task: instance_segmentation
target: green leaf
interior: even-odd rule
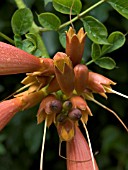
[[[38,19],[40,23],[43,27],[48,29],[51,30],[57,30],[61,24],[61,22],[59,18],[54,14],[52,13],[47,12],[45,13],[41,13],[38,17]]]
[[[93,60],[97,60],[101,55],[101,49],[99,44],[97,44],[93,43],[92,46],[92,51],[91,55]]]
[[[122,33],[118,31],[111,33],[108,38],[108,43],[109,41],[110,45],[104,45],[102,48],[102,54],[109,53],[119,48],[124,45],[126,38],[125,40],[125,35]]]
[[[127,19],[128,19],[128,0],[107,0],[108,3],[118,12],[124,17]]]
[[[22,49],[23,50],[27,52],[32,54],[33,51],[36,50],[36,46],[34,46],[34,44],[30,41],[28,39],[24,39],[26,40],[23,40]]]
[[[79,14],[81,10],[82,6],[82,5],[80,0],[53,0],[53,7],[58,11],[64,14],[70,14],[71,13],[73,15]]]
[[[115,62],[112,58],[108,57],[101,57],[103,58],[99,58],[99,59],[95,61],[96,64],[102,68],[104,68],[110,70],[114,68],[115,68],[116,64]]]
[[[86,31],[88,36],[94,43],[99,44],[108,44],[107,37],[108,35],[106,27],[99,21],[96,19],[90,16],[88,16],[83,19],[82,20],[82,21],[84,25],[85,31]]]
[[[28,32],[32,25],[33,21],[33,16],[31,10],[27,8],[21,8],[23,9],[18,9],[14,14],[12,18],[11,23],[14,34],[17,34],[22,35]]]
[[[15,46],[21,49],[22,49],[22,37],[20,35],[16,34],[14,36],[14,40]]]

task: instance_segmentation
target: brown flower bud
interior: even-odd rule
[[[49,101],[47,104],[46,102],[45,111],[47,114],[56,113],[57,114],[61,112],[62,108],[62,103],[58,100],[52,100],[54,101]]]
[[[82,112],[78,109],[74,109],[76,108],[72,109],[68,114],[68,117],[72,120],[76,121],[80,119],[82,116]]]
[[[82,64],[79,64],[74,67],[75,79],[75,90],[76,90],[78,94],[80,94],[85,90],[87,86],[88,76],[88,70],[87,66]]]
[[[75,81],[74,71],[72,65],[72,63],[68,56],[65,53],[59,52],[54,56],[53,60],[54,58],[55,74],[57,79],[58,85],[59,83],[60,88],[65,95],[68,96],[72,95],[72,93],[74,89],[74,79]]]

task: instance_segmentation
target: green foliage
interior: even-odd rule
[[[110,45],[103,45],[102,50],[102,55],[105,53],[109,53],[116,50],[124,45],[126,38],[125,40],[125,35],[118,31],[111,33],[108,38],[108,41]]]
[[[92,16],[88,16],[86,17],[83,19],[82,19],[84,26],[85,29],[89,38],[94,42],[98,44],[108,44],[107,37],[108,35],[106,27],[99,21],[93,17]]]
[[[57,30],[61,24],[61,22],[59,18],[54,14],[46,12],[47,13],[41,13],[38,17],[40,23],[43,27],[48,29],[51,30]]]
[[[127,19],[128,19],[128,1],[126,0],[107,0],[108,3],[118,12],[124,17]]]
[[[99,59],[95,61],[96,64],[102,68],[104,68],[110,70],[115,68],[116,64],[114,60],[112,58],[108,57],[101,57],[103,58],[99,58]]]
[[[72,0],[53,0],[53,5],[56,10],[64,14],[70,14],[71,13],[73,15],[79,14],[81,10],[82,6],[81,1],[79,0],[74,0],[76,1]]]
[[[17,34],[22,35],[28,32],[32,25],[33,21],[33,16],[31,10],[27,8],[23,8],[25,9],[20,9],[16,11],[12,17],[11,23],[14,34]]]

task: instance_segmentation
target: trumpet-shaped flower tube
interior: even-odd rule
[[[94,170],[94,167],[93,166],[90,152],[89,147],[84,137],[78,127],[76,125],[75,130],[75,135],[71,140],[66,142],[66,146],[67,160],[67,170]],[[95,160],[95,170],[98,170],[98,167]]]
[[[15,98],[13,99],[4,101],[0,103],[0,130],[2,130],[5,126],[12,118],[17,112],[21,110],[23,105],[22,106],[22,102],[21,98]]]
[[[41,68],[41,64],[40,60],[36,57],[26,52],[11,45],[1,42],[0,43],[0,75],[4,75],[13,74],[21,73],[32,72],[40,69]]]

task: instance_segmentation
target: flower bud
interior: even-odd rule
[[[76,90],[78,94],[80,94],[85,90],[87,86],[88,76],[88,70],[87,66],[82,64],[79,64],[74,67],[75,79],[75,90]]]
[[[64,111],[68,111],[72,108],[72,104],[71,101],[66,101],[63,103],[63,107]]]
[[[71,103],[72,101],[73,108],[76,108],[80,110],[82,114],[82,118],[85,123],[87,123],[88,119],[88,115],[92,116],[92,115],[91,111],[86,102],[82,97],[78,96],[72,96],[70,99]]]
[[[56,122],[63,123],[67,118],[67,114],[61,113],[59,114],[58,114],[56,118]]]
[[[37,115],[37,120],[38,124],[45,120],[47,116],[47,126],[49,127],[52,123],[53,122],[55,121],[56,113],[57,115],[60,111],[61,113],[62,106],[61,102],[58,100],[57,100],[55,96],[51,94],[52,95],[49,95],[43,99],[40,105]]]
[[[80,110],[78,109],[74,109],[76,108],[72,109],[68,114],[68,116],[71,120],[75,121],[79,120],[82,116],[82,114]]]
[[[58,85],[59,83],[60,89],[61,89],[63,93],[65,93],[66,96],[71,96],[74,89],[74,82],[75,78],[74,76],[74,72],[71,61],[68,56],[65,53],[59,52],[54,56],[53,60],[54,59],[55,74],[57,79]]]
[[[56,113],[57,114],[61,112],[62,108],[62,103],[58,100],[52,100],[54,101],[49,101],[47,104],[46,102],[45,111],[48,115],[49,114]]]

